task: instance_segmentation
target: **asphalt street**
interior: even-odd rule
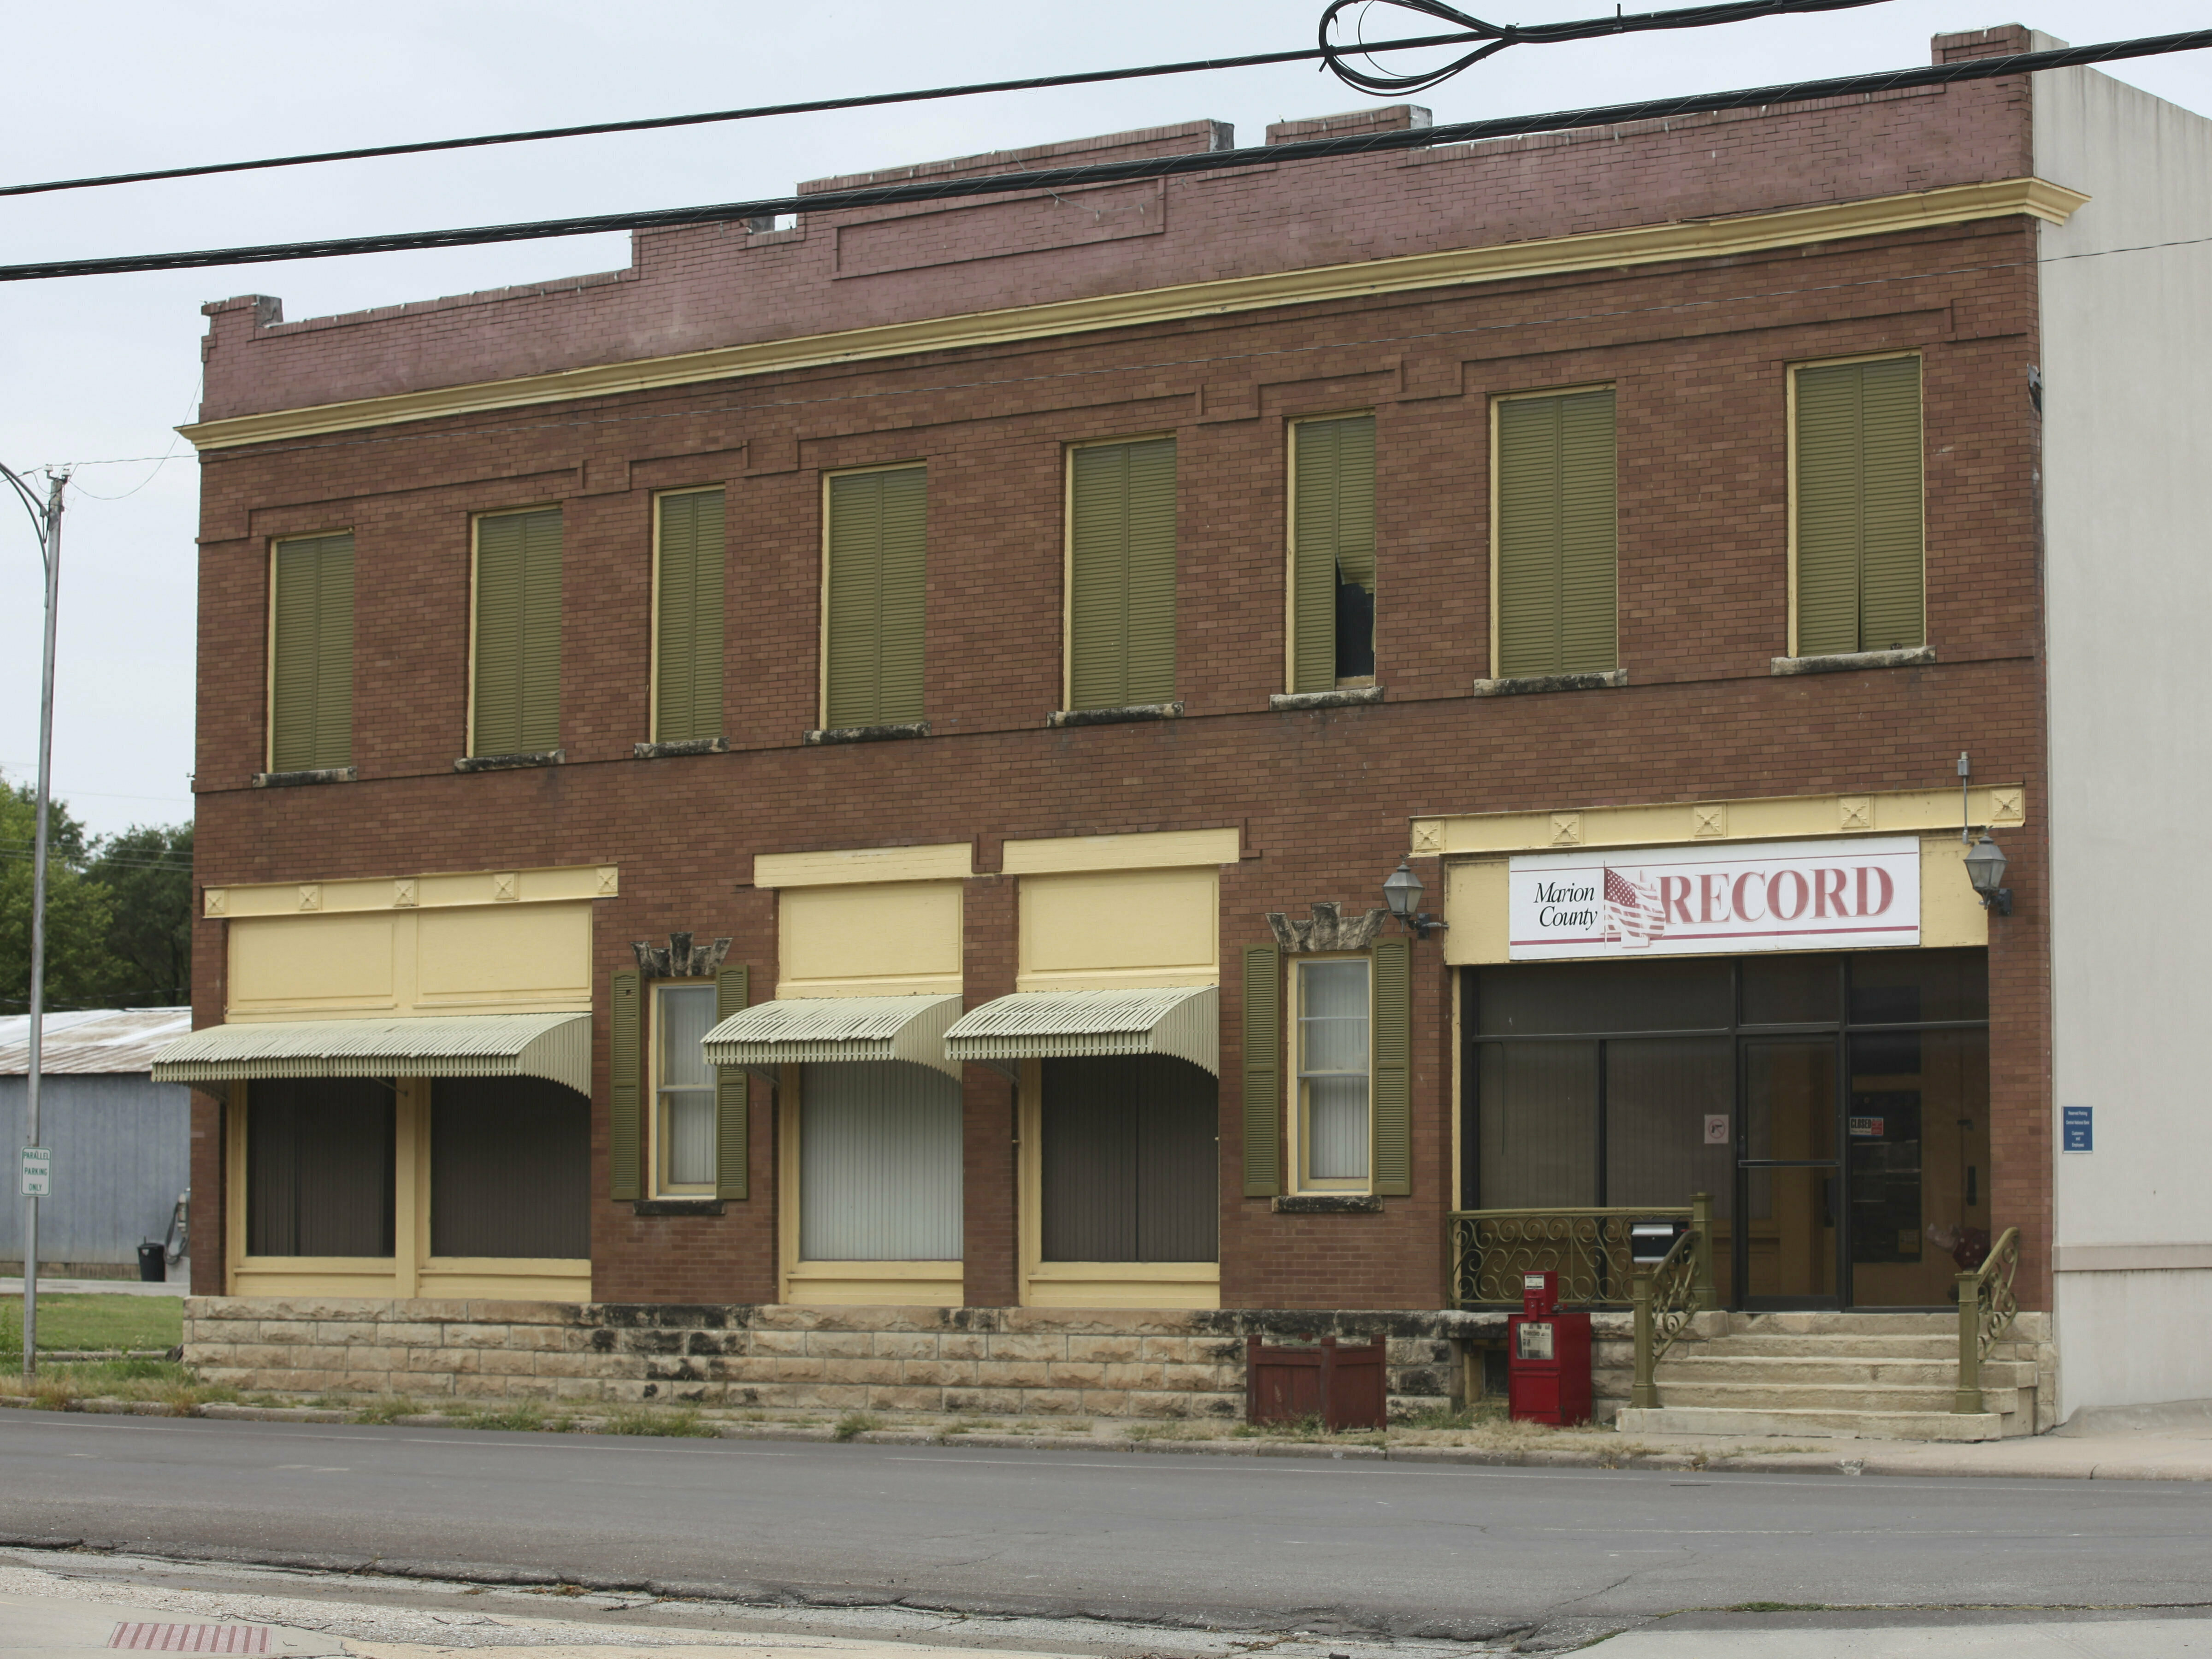
[[[0,1541],[72,1540],[155,1554],[495,1577],[504,1568],[575,1582],[860,1606],[875,1603],[1481,1639],[1508,1630],[1757,1603],[1837,1607],[2181,1608],[2212,1606],[2212,1486],[2202,1483],[1880,1478],[1519,1469],[1074,1450],[1052,1452],[514,1434],[13,1413],[0,1414]]]

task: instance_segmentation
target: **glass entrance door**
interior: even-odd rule
[[[1840,1306],[1841,1214],[1838,1043],[1834,1036],[1742,1039],[1740,1047],[1741,1072],[1736,1248],[1739,1304],[1749,1308],[1832,1308]]]

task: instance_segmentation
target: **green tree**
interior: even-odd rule
[[[191,1000],[192,825],[140,825],[100,841],[83,873],[88,881],[107,892],[112,915],[106,938],[106,975],[102,994],[106,1006],[132,1007],[179,1006]]]
[[[83,827],[58,800],[50,805],[45,1006],[56,1010],[106,1006],[100,1000],[112,976],[108,943],[114,901],[106,889],[86,879],[83,872],[93,847]],[[35,811],[34,792],[27,785],[0,786],[0,1010],[16,1014],[28,1009]]]

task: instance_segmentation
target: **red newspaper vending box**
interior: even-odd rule
[[[1590,1420],[1592,1394],[1591,1320],[1588,1312],[1558,1311],[1557,1273],[1548,1271],[1523,1273],[1523,1311],[1508,1319],[1509,1412],[1511,1419],[1565,1425]]]

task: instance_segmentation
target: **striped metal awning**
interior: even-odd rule
[[[288,1078],[538,1077],[589,1095],[591,1089],[591,1018],[586,1013],[567,1012],[232,1024],[203,1030],[165,1046],[152,1059],[153,1082],[190,1084],[219,1095],[230,1081]]]
[[[952,994],[782,1000],[753,1006],[718,1024],[702,1040],[702,1052],[708,1063],[770,1073],[782,1065],[849,1061],[902,1060],[931,1066],[958,1079],[961,1066],[946,1056],[944,1034],[960,1016],[963,997]]]
[[[1215,986],[1115,990],[1019,993],[994,1000],[963,1016],[945,1034],[945,1050],[952,1060],[998,1065],[1023,1059],[1153,1054],[1179,1057],[1218,1076],[1218,993]]]

